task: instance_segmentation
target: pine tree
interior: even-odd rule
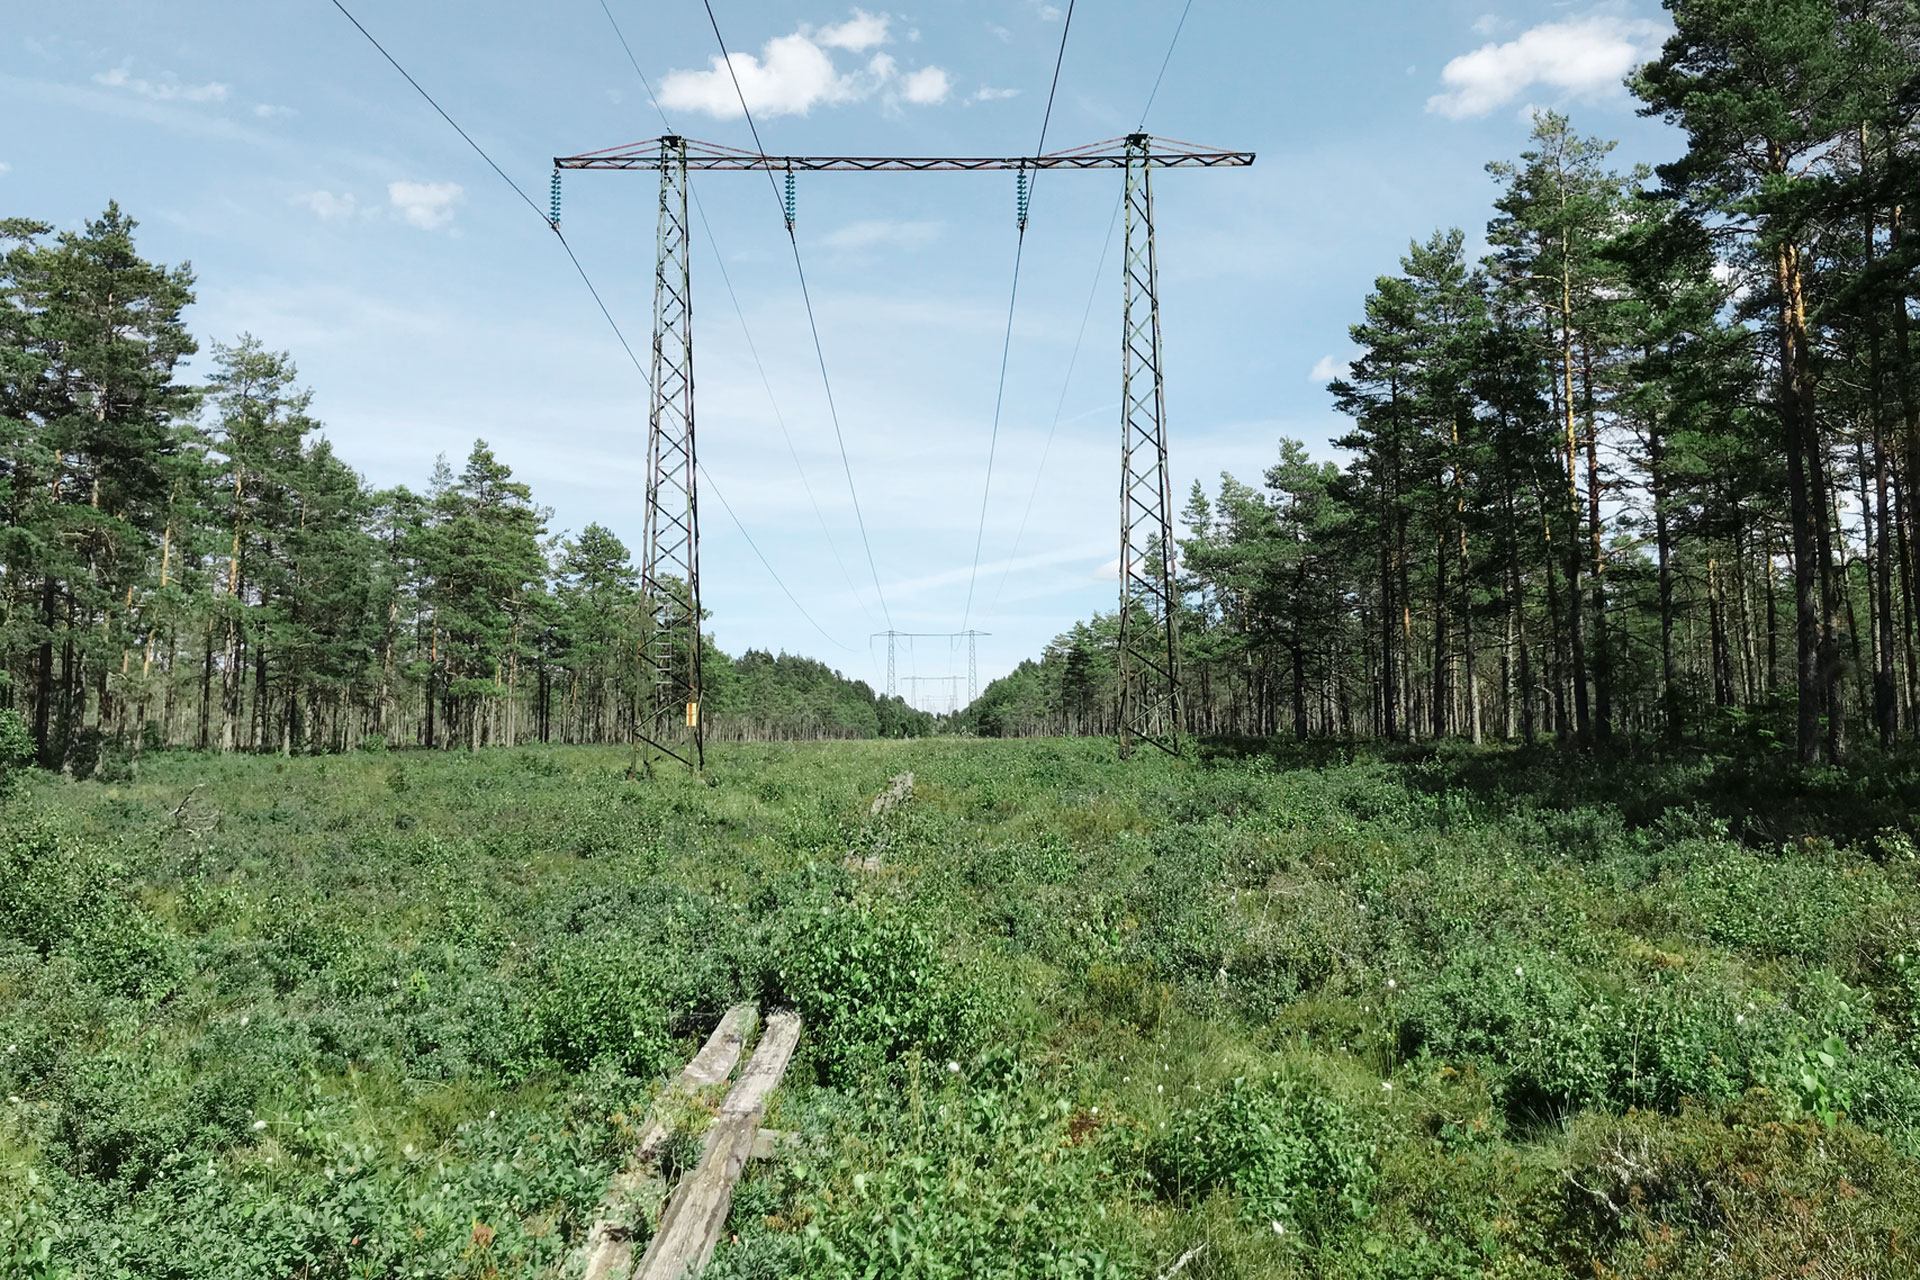
[[[94,740],[124,728],[111,682],[133,626],[133,603],[168,497],[168,460],[181,450],[195,392],[175,380],[175,367],[196,348],[180,317],[193,297],[191,268],[149,264],[134,249],[135,222],[111,204],[100,218],[47,242],[51,227],[22,219],[0,223],[0,241],[10,246],[0,264],[0,380],[0,418],[11,424],[4,437],[9,512],[5,572],[11,615],[24,619],[6,634],[9,666],[28,654],[32,732],[43,764],[77,764],[72,748],[83,731]]]
[[[1794,569],[1798,757],[1805,763],[1844,752],[1844,713],[1836,689],[1840,643],[1836,630],[1839,596],[1831,543],[1828,462],[1819,409],[1807,242],[1815,192],[1836,141],[1856,127],[1863,107],[1844,46],[1839,7],[1831,0],[1691,0],[1669,4],[1677,27],[1658,60],[1643,69],[1634,83],[1647,108],[1688,133],[1688,153],[1659,171],[1668,187],[1700,210],[1740,230],[1744,248],[1764,264],[1777,371],[1776,407],[1787,472]]]

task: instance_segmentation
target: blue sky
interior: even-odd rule
[[[457,462],[484,437],[569,530],[599,520],[638,550],[646,391],[551,234],[325,0],[269,4],[68,0],[13,9],[0,49],[0,211],[74,227],[115,198],[138,219],[147,256],[194,263],[201,281],[190,321],[203,342],[248,333],[293,354],[337,449],[375,483],[423,485],[438,453]],[[1159,136],[1260,153],[1253,169],[1164,173],[1155,186],[1175,494],[1226,469],[1253,483],[1289,435],[1326,457],[1342,428],[1323,390],[1369,285],[1417,237],[1457,224],[1478,241],[1494,190],[1483,165],[1518,153],[1533,105],[1567,109],[1583,131],[1620,139],[1621,166],[1675,155],[1679,136],[1635,115],[1618,76],[1657,47],[1665,21],[1656,4],[1356,0],[1314,5],[1195,0],[1146,126]],[[698,414],[702,460],[759,547],[825,631],[797,613],[711,493],[703,501],[704,594],[722,647],[803,651],[878,686],[886,671],[876,630],[953,631],[963,625],[1015,246],[1011,174],[814,175],[800,180],[798,234],[886,609],[875,599],[779,213],[760,175],[713,173],[695,181],[714,236],[695,245]],[[1036,189],[973,613],[984,682],[1113,599],[1117,546],[1119,245],[1096,273],[1121,182],[1110,172],[1044,174]],[[1066,0],[939,0],[914,7],[714,0],[770,153],[1027,154],[1036,145]],[[552,158],[663,132],[597,0],[348,1],[349,8],[542,206]],[[1123,135],[1137,125],[1184,0],[1081,0],[1073,19],[1048,148]],[[751,147],[699,0],[607,0],[680,134]],[[636,348],[650,335],[654,177],[576,172],[565,183],[566,234]],[[964,675],[964,651],[928,640],[901,652],[901,674]]]

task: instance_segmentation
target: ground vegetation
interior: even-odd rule
[[[1110,745],[1084,739],[720,746],[709,776],[630,781],[624,749],[532,745],[480,752],[364,751],[315,758],[155,752],[134,781],[86,783],[31,769],[32,735],[10,715],[0,881],[0,1270],[31,1277],[559,1276],[662,1087],[731,1002],[789,1003],[807,1018],[800,1054],[767,1119],[796,1144],[748,1170],[715,1277],[1157,1277],[1185,1254],[1193,1277],[1915,1275],[1920,1224],[1920,882],[1909,796],[1875,770],[1777,775],[1758,798],[1735,760],[1622,757],[1571,769],[1558,750],[1216,742],[1191,760],[1114,761]],[[875,816],[870,800],[910,768],[913,798]],[[693,1160],[697,1127],[672,1148]]]

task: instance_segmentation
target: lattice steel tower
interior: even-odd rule
[[[1004,171],[1016,174],[1016,214],[1024,228],[1033,175],[1041,170],[1125,169],[1126,231],[1124,285],[1119,673],[1121,677],[1120,753],[1127,757],[1139,741],[1178,754],[1181,704],[1176,644],[1178,596],[1173,579],[1171,478],[1169,474],[1151,170],[1251,166],[1254,153],[1213,150],[1138,134],[1034,157],[950,156],[774,156],[672,136],[554,159],[555,169],[662,172],[645,572],[655,622],[644,649],[655,695],[642,737],[653,748],[699,767],[701,762],[699,597],[690,302],[686,226],[688,171],[756,171],[783,178],[782,213],[792,229],[795,173],[911,171]],[[888,691],[897,689],[893,642],[910,633],[886,632],[889,639]],[[969,693],[978,695],[973,632],[969,636]],[[558,184],[552,217],[558,222]]]
[[[978,700],[979,692],[977,655],[977,639],[993,634],[973,629],[954,633],[910,633],[893,630],[872,633],[869,640],[885,637],[887,641],[887,677],[886,692],[888,696],[895,696],[898,682],[896,678],[896,643],[898,639],[938,638],[953,641],[964,638],[968,641],[968,703]]]
[[[642,588],[651,616],[640,654],[651,703],[642,709],[637,735],[646,746],[648,770],[660,755],[670,756],[696,769],[704,767],[699,546],[686,141],[678,136],[659,139],[660,194],[659,198]]]
[[[1120,598],[1118,653],[1120,755],[1128,758],[1136,740],[1179,754],[1180,692],[1177,656],[1177,596],[1172,573],[1171,482],[1168,461],[1160,318],[1157,291],[1157,258],[1153,231],[1152,140],[1143,133],[1126,138],[1123,346]]]

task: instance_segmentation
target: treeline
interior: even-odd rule
[[[27,720],[43,765],[91,772],[102,757],[169,745],[222,751],[331,752],[371,742],[432,747],[628,741],[644,697],[635,656],[648,612],[629,550],[602,525],[550,537],[547,512],[482,441],[457,473],[442,458],[423,491],[370,488],[327,444],[290,359],[251,338],[213,346],[204,382],[189,379],[187,361],[199,348],[181,319],[194,294],[191,269],[146,263],[134,249],[134,222],[114,207],[75,233],[17,218],[0,225],[0,702]],[[930,732],[933,719],[809,660],[750,651],[736,661],[710,649],[705,662],[707,731],[719,738],[859,737]]]
[[[1785,713],[1801,761],[1841,760],[1861,733],[1888,745],[1920,728],[1920,512],[1920,358],[1912,339],[1920,178],[1913,119],[1920,96],[1920,16],[1911,4],[1872,0],[1693,0],[1668,4],[1676,30],[1660,57],[1629,80],[1645,111],[1685,131],[1687,153],[1657,170],[1610,168],[1611,143],[1579,136],[1562,116],[1543,112],[1521,157],[1489,166],[1499,188],[1479,262],[1457,229],[1417,242],[1365,300],[1349,372],[1329,389],[1351,423],[1346,467],[1314,463],[1291,441],[1257,487],[1225,477],[1216,495],[1194,488],[1181,555],[1186,722],[1190,731],[1605,741],[1617,734],[1673,737],[1762,708]],[[1112,731],[1115,701],[1112,618],[1095,619],[989,690],[970,716],[982,733]]]

